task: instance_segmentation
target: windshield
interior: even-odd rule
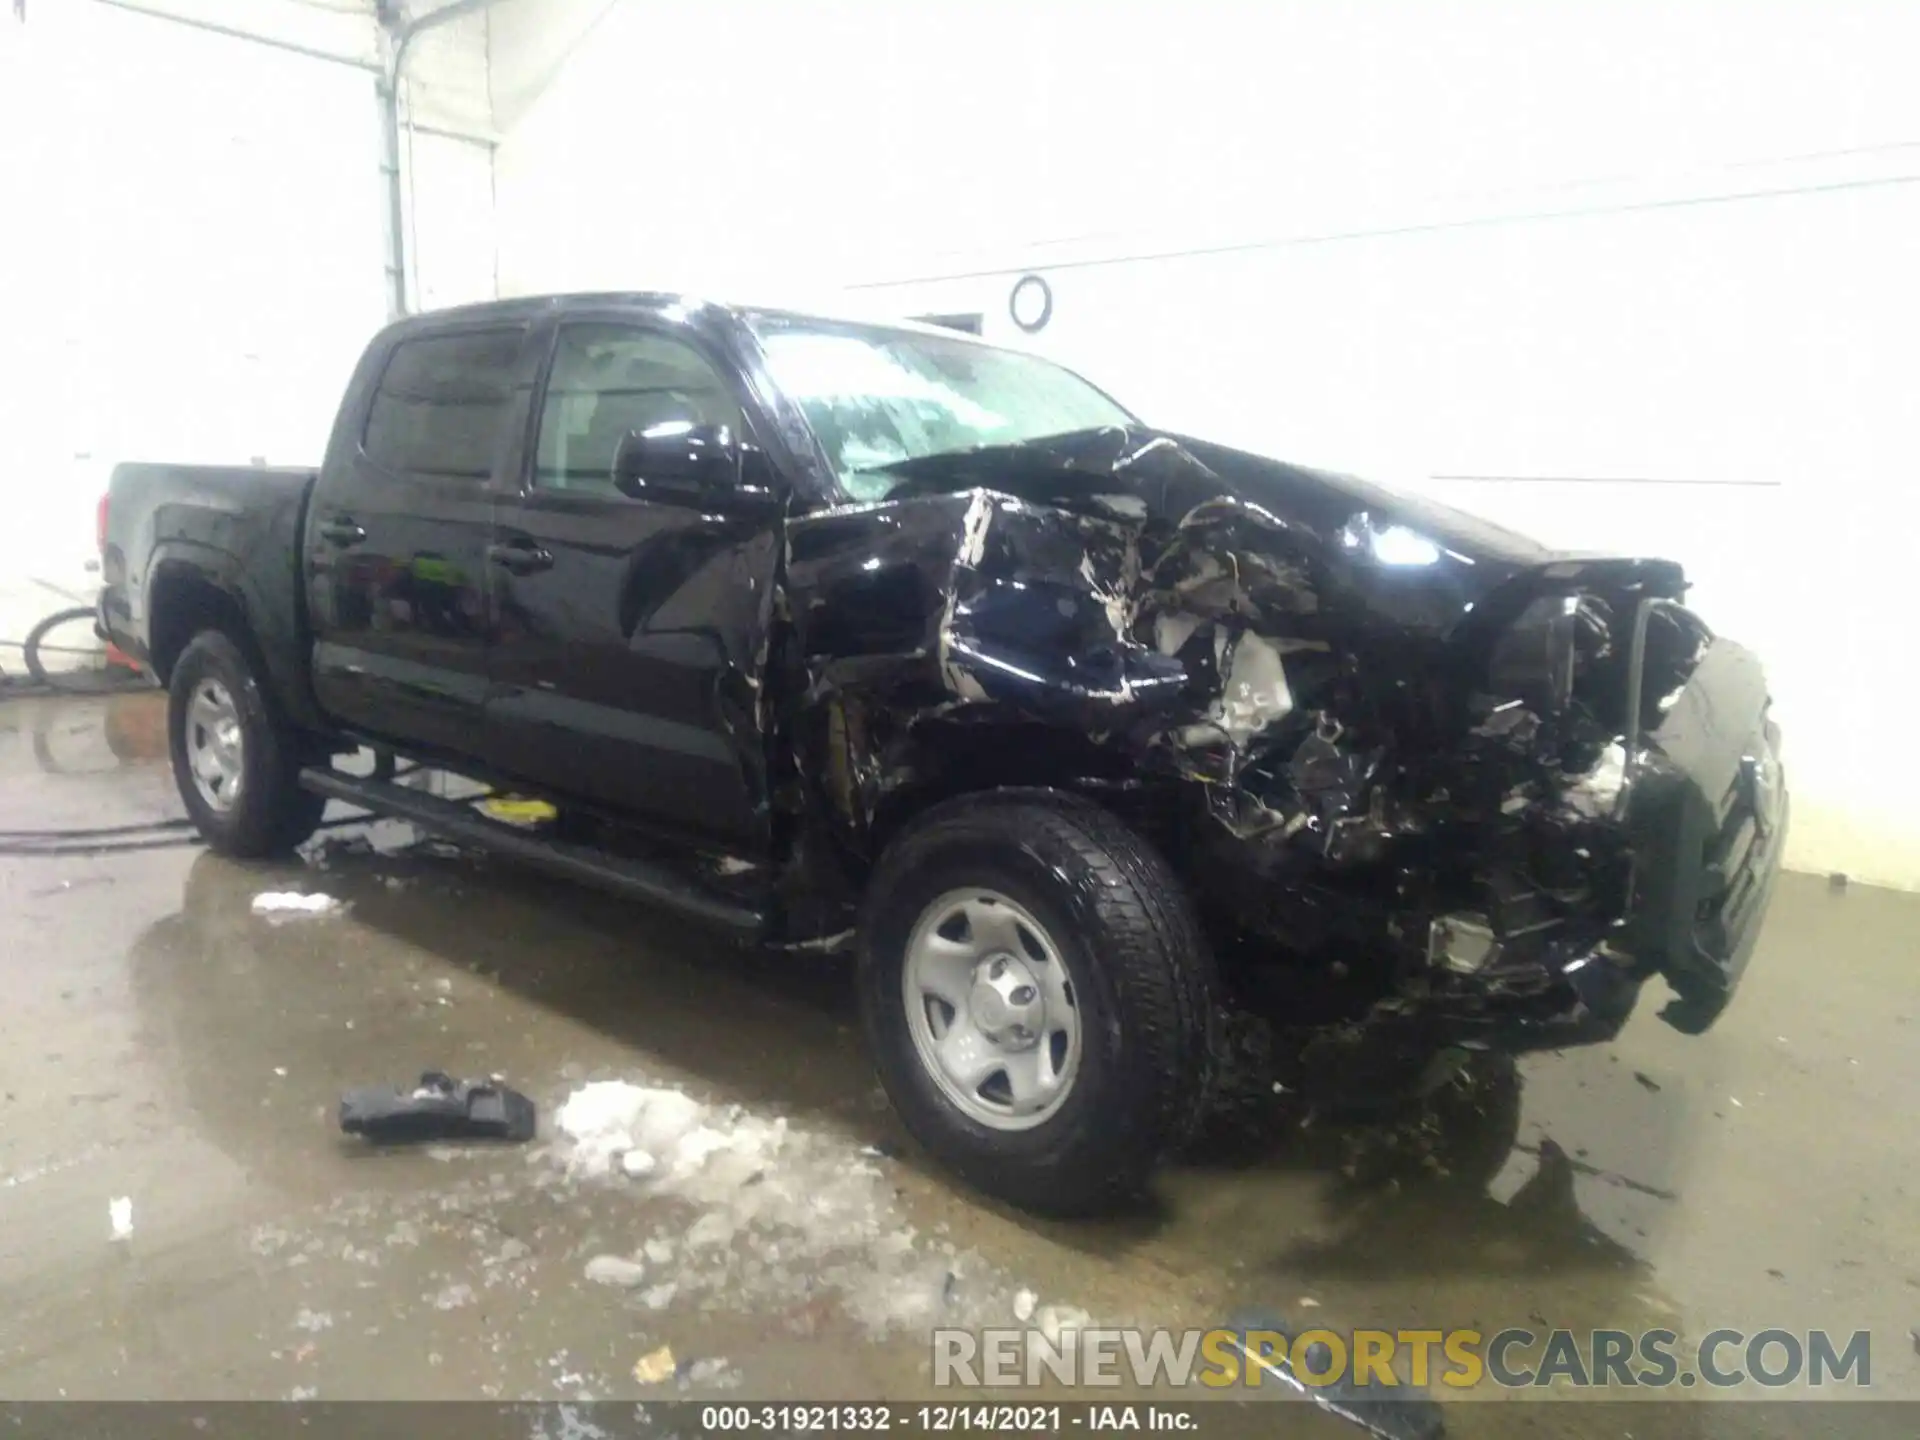
[[[753,321],[774,380],[800,406],[846,491],[858,501],[882,500],[898,480],[884,471],[899,462],[984,446],[1016,443],[1132,421],[1133,417],[1084,380],[1048,361],[959,339],[827,322],[762,316]]]

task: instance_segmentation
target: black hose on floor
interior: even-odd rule
[[[103,668],[72,671],[50,671],[43,662],[42,655],[65,654],[95,655],[103,653],[100,649],[45,644],[47,636],[59,628],[82,623],[97,625],[96,611],[90,606],[76,606],[53,613],[35,625],[23,641],[0,640],[0,646],[20,649],[32,685],[51,693],[76,694],[99,694],[148,687],[153,683],[140,672],[112,665]]]
[[[89,828],[0,830],[0,844],[28,841],[59,841],[137,835],[156,830],[190,829],[193,823],[185,818],[168,818],[137,824]]]
[[[54,830],[34,832],[0,832],[0,858],[57,858],[104,855],[181,846],[197,846],[205,843],[188,820],[156,822],[149,826],[107,827],[101,830]],[[317,832],[366,825],[378,817],[368,814],[359,814],[321,823]]]
[[[115,826],[0,830],[0,858],[40,858],[98,855],[181,846],[194,846],[204,843],[190,819],[181,817]],[[380,817],[371,813],[362,813],[324,822],[316,828],[317,832],[368,824]],[[417,761],[397,766],[393,774],[403,776],[423,768]]]
[[[184,834],[86,844],[68,845],[22,846],[0,843],[0,858],[58,858],[87,857],[166,848],[196,846],[203,843],[198,835]]]

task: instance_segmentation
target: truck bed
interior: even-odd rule
[[[109,482],[102,565],[101,617],[116,644],[164,678],[175,649],[172,636],[151,631],[155,595],[170,585],[203,583],[234,598],[254,635],[261,637],[269,668],[284,700],[291,701],[304,692],[304,648],[296,643],[305,606],[300,585],[301,532],[306,504],[319,471],[309,468],[131,462],[116,465]]]

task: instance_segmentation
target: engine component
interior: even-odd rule
[[[1497,958],[1500,948],[1498,939],[1484,916],[1466,913],[1435,917],[1429,926],[1428,959],[1431,964],[1465,974],[1477,973]]]

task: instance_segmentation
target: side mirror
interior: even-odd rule
[[[740,446],[729,427],[674,421],[657,424],[643,431],[629,432],[619,444],[613,468],[613,484],[628,498],[686,502],[726,494],[738,486],[740,474]]]

